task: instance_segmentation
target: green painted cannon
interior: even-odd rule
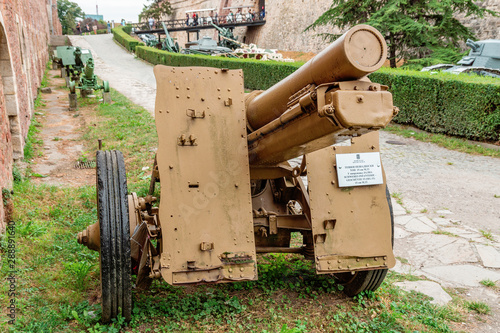
[[[70,91],[69,97],[70,103],[70,109],[76,109],[77,107],[76,89],[80,89],[80,95],[84,98],[93,93],[94,90],[103,90],[103,103],[111,103],[109,84],[108,81],[104,81],[100,85],[97,77],[94,73],[94,62],[92,58],[89,58],[87,61],[82,74],[75,80],[71,80],[69,85]]]
[[[180,48],[177,42],[174,42],[173,38],[170,35],[166,26],[164,22],[162,22],[163,28],[166,35],[166,36],[162,43],[162,49],[167,51],[170,52],[178,53],[180,52]]]
[[[234,50],[235,49],[240,47],[238,44],[236,35],[235,37],[231,29],[220,27],[212,23],[210,24],[219,31],[220,46],[230,48]]]
[[[66,79],[66,84],[68,88],[71,81],[79,82],[80,77],[83,70],[87,61],[92,58],[91,52],[87,49],[81,49],[80,47],[66,46],[58,46],[54,52],[53,61],[56,64],[61,67],[61,77]]]

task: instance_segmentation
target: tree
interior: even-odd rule
[[[149,5],[144,5],[142,12],[139,15],[139,22],[143,19],[153,18],[156,21],[160,21],[163,16],[170,15],[172,12],[172,7],[169,1],[159,0],[147,0],[153,2]]]
[[[62,26],[62,30],[63,34],[73,34],[76,26],[75,22],[77,18],[84,18],[85,14],[78,4],[67,0],[57,0],[58,16]]]
[[[458,14],[472,15],[482,18],[487,14],[497,16],[498,13],[476,5],[473,0],[333,0],[332,6],[311,25],[306,30],[329,24],[344,29],[357,24],[368,24],[379,30],[386,39],[388,46],[390,63],[391,67],[395,68],[398,59],[418,58],[428,53],[433,49],[445,47],[458,47],[460,41],[464,41],[468,38],[474,38],[472,31],[460,23],[456,16]],[[341,36],[327,33],[321,35],[327,40],[331,41]]]

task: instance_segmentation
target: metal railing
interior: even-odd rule
[[[217,25],[245,25],[245,23],[252,23],[265,22],[265,17],[264,12],[251,13],[243,14],[239,13],[222,16],[213,15],[215,16],[200,16],[196,19],[191,16],[189,18],[163,21],[166,25],[168,30],[169,29],[190,28],[211,26],[211,22]],[[135,31],[149,31],[162,29],[162,20],[154,23],[152,27],[150,26],[148,22],[133,23],[132,26]]]

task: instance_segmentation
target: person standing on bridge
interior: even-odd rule
[[[189,15],[190,14],[186,13],[186,23],[185,21],[186,26],[189,26]]]
[[[154,20],[151,16],[148,20],[150,30],[152,30],[154,25]]]

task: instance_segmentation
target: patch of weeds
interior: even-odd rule
[[[27,137],[25,141],[24,152],[24,159],[29,161],[30,160],[37,156],[41,153],[39,149],[42,144],[43,146],[43,140],[39,139],[38,136],[40,124],[34,116],[31,120],[31,123],[29,127]]]
[[[434,234],[446,235],[452,237],[458,237],[458,235],[452,233],[444,230],[438,229],[440,230],[435,230],[431,232]]]
[[[12,173],[13,177],[13,181],[15,182],[19,182],[23,180],[23,176],[21,170],[19,170],[19,167],[15,164],[14,163]]]
[[[408,138],[414,138],[419,141],[435,143],[440,146],[448,149],[462,152],[470,154],[481,155],[495,157],[500,157],[500,151],[472,143],[465,139],[461,138],[448,136],[441,134],[434,134],[422,131],[418,131],[414,129],[403,126],[393,124],[387,127],[383,130]]]
[[[487,314],[491,312],[491,310],[489,306],[486,303],[482,302],[478,302],[472,301],[470,302],[465,302],[465,306],[469,311],[473,311],[479,314]]]
[[[40,224],[33,221],[26,221],[28,222],[18,223],[16,226],[16,234],[28,238],[35,238],[40,236],[46,233],[47,229],[44,225],[40,225]]]
[[[488,231],[480,229],[479,230],[483,237],[491,241],[494,241],[494,237],[491,231]]]
[[[423,209],[422,210],[421,208],[420,213],[426,213],[429,211],[425,208]]]
[[[398,257],[400,256],[396,257],[396,259],[398,259],[401,263],[405,264],[409,264],[409,262],[406,258]]]
[[[79,290],[84,290],[86,287],[86,282],[90,271],[94,265],[86,261],[82,261],[78,262],[67,262],[63,263],[65,270],[69,273],[70,281],[74,281],[75,286]]]
[[[496,287],[496,286],[495,282],[489,279],[484,279],[486,280],[481,280],[480,283],[485,286],[488,287]]]
[[[59,137],[55,137],[51,140],[54,141],[59,141],[63,139]]]
[[[494,198],[500,198],[500,195],[494,194]]]
[[[453,165],[455,163],[451,162],[447,162],[447,165]]]
[[[402,206],[403,205],[402,198],[402,194],[399,192],[395,192],[391,193],[391,196],[395,199],[398,204]]]

